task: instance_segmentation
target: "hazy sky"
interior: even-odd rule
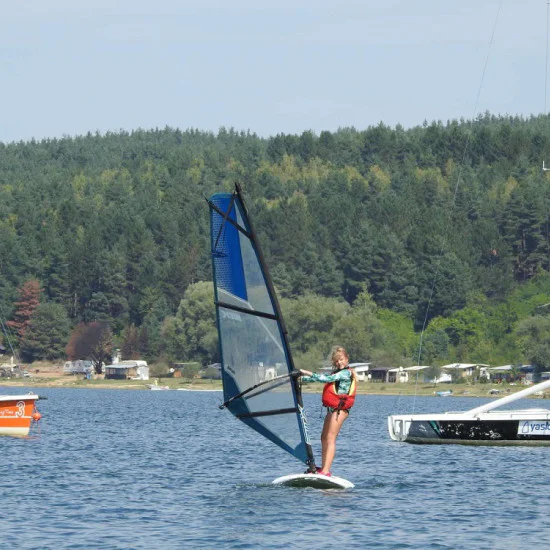
[[[249,130],[265,137],[275,134],[330,131],[349,126],[361,129],[380,123],[409,127],[432,121],[471,117],[487,110],[494,114],[539,114],[546,111],[547,0],[233,0],[26,0],[22,2],[0,1],[1,142],[80,135],[89,132],[160,128],[193,128],[217,132],[220,127]]]

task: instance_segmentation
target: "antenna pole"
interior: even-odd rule
[[[548,73],[548,49],[549,27],[550,1],[550,0],[547,0],[547,6],[546,29],[546,45],[545,68],[545,78],[544,101],[544,113],[548,118],[547,103],[547,95]],[[546,168],[543,159],[543,172],[550,170],[550,168]]]
[[[547,93],[548,71],[548,46],[549,24],[549,18],[550,4],[550,0],[547,0],[547,9],[546,32],[546,46],[545,69],[545,84],[544,107],[544,113],[547,114]]]

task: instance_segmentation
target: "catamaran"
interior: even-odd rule
[[[511,445],[528,446],[550,446],[550,410],[542,408],[495,410],[502,406],[542,391],[550,387],[550,381],[545,381],[465,412],[450,412],[435,414],[392,415],[388,417],[388,427],[390,436],[393,440],[411,443],[426,444],[498,445],[503,446]]]
[[[220,408],[226,408],[242,422],[308,466],[305,473],[288,475],[273,480],[274,484],[328,488],[351,488],[354,484],[342,478],[318,474],[308,432],[308,428],[298,377],[289,348],[288,338],[276,294],[246,208],[240,189],[237,185],[234,192],[214,194],[209,200],[211,227],[211,248],[216,309],[222,372],[224,401]]]

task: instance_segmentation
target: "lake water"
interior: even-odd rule
[[[270,486],[275,477],[305,470],[302,464],[236,420],[227,410],[218,410],[221,392],[147,391],[38,388],[38,394],[48,399],[37,402],[43,417],[34,436],[27,439],[2,437],[2,512],[0,516],[0,547],[10,549],[78,548],[89,549],[178,549],[182,548],[295,549],[373,548],[388,549],[498,549],[549,548],[550,475],[549,448],[433,446],[415,446],[391,441],[386,427],[387,416],[393,413],[465,410],[487,401],[475,398],[360,396],[340,435],[333,472],[356,483],[355,490],[327,491]],[[320,395],[308,394],[304,398],[316,453],[319,457]],[[524,406],[550,407],[547,400],[524,402]],[[0,388],[0,393],[14,393],[13,388]]]

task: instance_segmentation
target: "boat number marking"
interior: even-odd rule
[[[17,401],[16,408],[12,408],[0,410],[0,417],[24,417],[25,405],[24,401]]]

